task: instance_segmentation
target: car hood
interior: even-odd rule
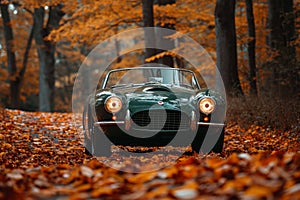
[[[192,108],[191,106],[191,102],[193,98],[196,93],[195,91],[187,88],[172,86],[168,86],[160,84],[153,84],[149,85],[144,85],[135,87],[127,88],[114,88],[112,92],[122,94],[126,99],[128,107],[131,113],[140,112],[138,111],[153,109],[165,109],[183,111],[190,112]]]

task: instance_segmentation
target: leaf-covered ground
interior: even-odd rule
[[[101,162],[90,156],[86,156],[83,151],[83,146],[81,142],[81,130],[77,128],[80,123],[80,119],[74,121],[70,114],[54,113],[34,113],[19,111],[5,110],[0,112],[0,199],[126,199],[241,199],[300,199],[300,152],[299,129],[293,127],[288,131],[280,131],[264,127],[254,126],[249,129],[243,129],[234,124],[228,124],[225,133],[225,146],[222,154],[194,155],[185,155],[180,157],[176,163],[155,171],[144,173],[130,173],[108,167],[105,163],[111,166],[117,165],[126,171],[127,167],[135,167],[138,172],[140,167],[144,169],[152,165],[158,165],[161,156],[166,162],[173,157],[172,153],[176,148],[170,150],[168,156],[157,154],[151,157],[144,156],[123,160],[117,148],[113,147],[113,154],[109,160],[103,157]]]

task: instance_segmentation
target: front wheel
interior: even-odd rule
[[[84,149],[85,149],[84,153],[87,155],[91,156],[92,154],[92,145],[91,138],[92,130],[90,129],[88,108],[88,104],[85,105],[82,117],[83,130],[84,138]]]
[[[94,123],[95,122],[91,111],[91,109],[88,105],[87,111],[88,121],[87,126],[88,124],[88,131],[90,135],[90,139],[87,137],[85,137],[85,145],[86,143],[85,149],[86,153],[95,156],[105,156],[109,157],[111,154],[111,143],[109,139],[107,138],[103,132],[100,127],[95,126]]]
[[[219,153],[221,153],[223,149],[224,141],[224,128],[223,128],[220,136],[219,137],[217,142],[212,150],[212,152]]]
[[[94,126],[93,129],[92,141],[93,151],[93,155],[96,156],[104,156],[108,157],[112,154],[111,151],[111,145],[110,141],[105,135],[101,129],[101,128]]]
[[[198,131],[194,140],[191,145],[193,153],[194,152],[199,153],[201,148],[201,152],[204,153],[214,152],[215,153],[221,153],[223,149],[224,139],[224,128],[213,128],[213,129],[209,134],[207,133],[208,127],[200,127]],[[214,141],[217,139],[214,137],[218,137],[217,141]],[[221,134],[219,134],[220,132],[221,130]],[[210,147],[214,146],[213,147],[213,148]],[[205,140],[205,144],[204,142]]]

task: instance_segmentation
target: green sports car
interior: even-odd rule
[[[98,156],[106,156],[111,154],[111,145],[142,146],[167,146],[165,145],[184,146],[191,145],[193,151],[197,152],[202,151],[213,151],[218,153],[222,151],[224,139],[224,123],[225,107],[224,98],[220,95],[212,90],[200,88],[198,81],[194,72],[186,69],[150,66],[152,67],[143,67],[116,69],[107,72],[101,86],[94,94],[89,97],[83,113],[83,125],[85,130],[85,145],[86,153]]]

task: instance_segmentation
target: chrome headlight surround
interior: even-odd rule
[[[200,99],[198,103],[199,110],[203,113],[207,115],[211,113],[215,110],[216,104],[215,100],[213,98],[209,97],[204,97]]]
[[[105,101],[104,105],[106,110],[107,111],[114,114],[115,113],[119,112],[122,108],[123,104],[121,98],[117,96],[111,96],[109,97],[108,97]]]

